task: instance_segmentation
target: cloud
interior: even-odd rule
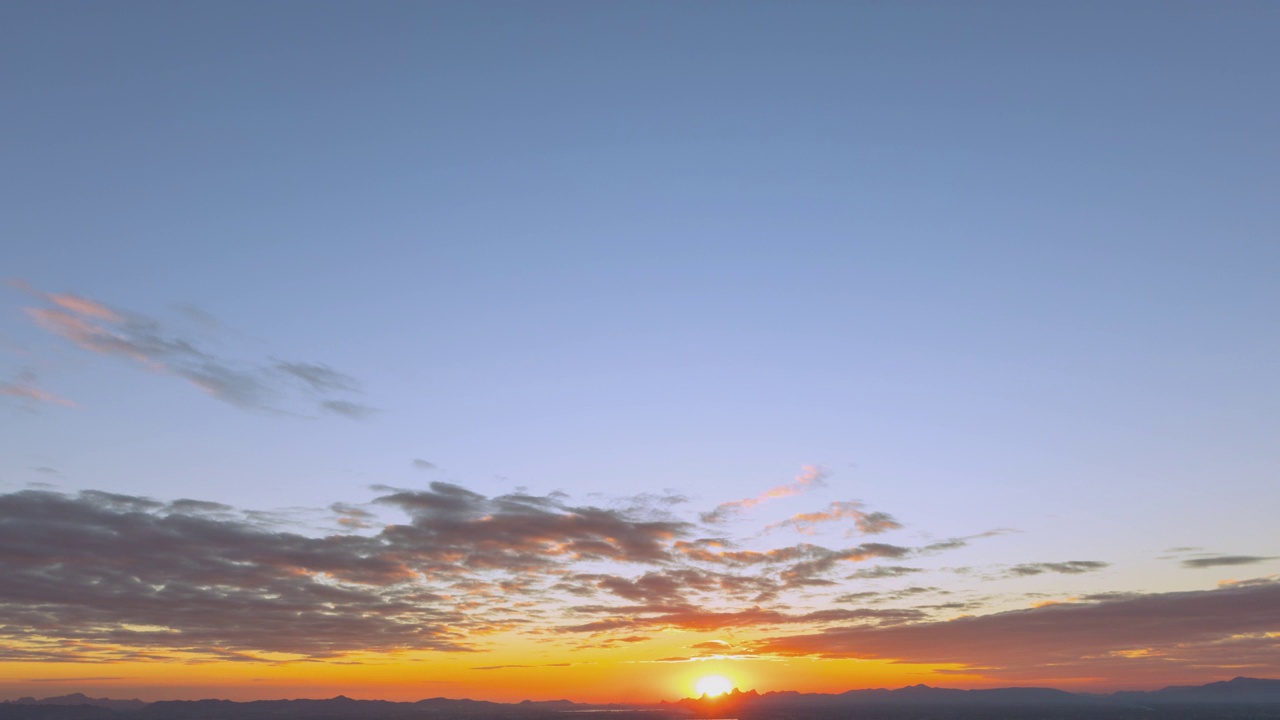
[[[932,543],[920,548],[921,554],[930,554],[967,547],[972,540],[993,537],[1020,532],[1010,528],[998,528],[964,537],[953,538]]]
[[[337,521],[340,526],[351,529],[367,529],[375,526],[376,515],[368,511],[345,503],[334,503],[329,507],[338,517]]]
[[[721,503],[714,510],[701,515],[702,521],[708,523],[719,523],[737,515],[745,509],[751,508],[769,500],[794,496],[825,485],[825,479],[829,473],[826,469],[815,466],[804,466],[793,482],[769,489],[754,497]]]
[[[1276,558],[1272,556],[1257,556],[1228,555],[1222,556],[1202,557],[1182,560],[1181,565],[1186,568],[1197,569],[1224,566],[1235,566],[1262,563]]]
[[[0,496],[0,560],[6,580],[0,586],[0,643],[29,656],[48,655],[49,659],[96,661],[134,657],[155,650],[203,655],[230,652],[251,660],[266,652],[321,658],[358,650],[391,651],[399,649],[468,650],[467,633],[477,623],[450,603],[437,601],[414,582],[416,561],[389,551],[384,541],[347,535],[313,538],[259,527],[221,515],[220,505],[187,501],[164,504],[146,498],[91,492],[70,496],[35,490]]]
[[[847,576],[846,579],[878,579],[898,577],[914,573],[922,572],[924,569],[902,566],[876,566],[878,567],[860,569]]]
[[[297,362],[277,362],[275,366],[276,370],[300,380],[314,391],[322,393],[332,391],[355,392],[360,390],[360,385],[353,377],[336,371],[326,365],[321,364]]]
[[[669,514],[672,504],[655,495],[618,499],[609,507],[578,504],[559,492],[539,496],[523,490],[490,497],[450,482],[433,482],[423,491],[377,486],[369,503],[333,503],[328,520],[336,530],[320,537],[301,534],[290,518],[192,498],[169,501],[89,489],[74,495],[30,489],[0,497],[0,660],[102,662],[131,659],[262,661],[282,658],[335,658],[347,653],[416,650],[464,652],[482,648],[485,636],[501,632],[590,634],[594,645],[641,642],[652,629],[714,630],[728,628],[907,622],[928,617],[923,610],[852,608],[792,611],[790,594],[839,584],[848,564],[910,556],[913,549],[879,542],[833,548],[811,543],[756,549],[739,548],[731,538],[696,538],[699,526]],[[399,521],[382,522],[375,508],[403,513]]]
[[[947,595],[952,593],[937,587],[931,587],[913,586],[890,592],[861,592],[851,593],[835,597],[834,602],[864,602],[877,603],[889,601],[908,599],[916,596],[932,594]]]
[[[71,496],[31,490],[0,496],[0,563],[7,581],[0,585],[0,645],[9,645],[0,657],[25,660],[104,661],[153,656],[197,655],[251,661],[273,654],[321,658],[362,651],[431,650],[453,652],[474,650],[478,636],[548,623],[547,610],[558,602],[547,589],[575,565],[602,560],[651,566],[673,562],[672,542],[693,526],[679,521],[634,517],[625,511],[570,505],[562,495],[509,494],[491,498],[448,483],[434,483],[426,491],[394,491],[374,501],[408,513],[408,523],[384,525],[376,535],[336,534],[314,538],[274,528],[222,504],[186,499],[166,503],[142,497],[93,490]],[[654,571],[633,580],[601,575],[591,582],[621,595],[675,598],[674,577],[718,591],[730,580],[698,577],[698,571],[672,569],[670,578]],[[373,527],[372,513],[354,505],[334,504],[340,526],[355,529]]]
[[[430,471],[438,468],[435,464],[423,459],[415,458],[410,462],[415,469],[425,471]]]
[[[57,405],[67,407],[74,407],[76,403],[38,387],[36,375],[27,369],[18,373],[11,382],[0,382],[0,395],[13,397],[32,402]]]
[[[861,623],[895,624],[923,618],[925,613],[912,609],[827,609],[801,613],[793,613],[778,609],[755,606],[741,609],[721,610],[686,604],[666,604],[658,603],[627,606],[579,606],[570,609],[579,614],[603,614],[609,616],[604,619],[581,624],[561,627],[560,631],[586,633],[639,628],[680,630],[700,632],[739,628],[765,628],[776,626],[799,624],[815,625]]]
[[[108,680],[133,680],[133,675],[79,675],[66,678],[22,678],[29,683],[97,683],[108,682]]]
[[[328,412],[340,415],[353,419],[362,419],[376,413],[377,409],[369,406],[345,400],[325,400],[320,403],[320,407],[324,410]]]
[[[853,522],[855,528],[848,531],[847,535],[853,535],[855,531],[864,534],[878,534],[895,529],[899,529],[903,526],[892,516],[883,512],[863,512],[863,503],[855,501],[839,501],[830,503],[829,509],[825,511],[797,514],[783,521],[767,526],[766,531],[786,527],[793,528],[802,533],[813,534],[817,525],[844,520]]]
[[[731,650],[733,646],[729,643],[719,640],[711,640],[698,643],[688,646],[691,649],[713,650],[720,651],[726,651]]]
[[[1132,653],[1140,651],[1159,658],[1166,672],[1181,666],[1211,667],[1215,662],[1254,665],[1280,672],[1280,584],[1270,582],[1211,590],[1149,594],[1092,602],[1064,603],[953,620],[881,626],[834,627],[820,632],[768,638],[753,644],[752,649],[762,653],[893,660],[898,662],[959,664],[989,676],[1035,678],[1096,677],[1111,667],[1134,662]]]
[[[565,504],[561,498],[514,493],[490,499],[451,483],[432,482],[428,491],[399,491],[377,499],[378,503],[395,506],[412,516],[411,523],[387,528],[388,538],[398,544],[433,548],[435,552],[471,568],[535,569],[566,561],[606,560],[636,563],[655,563],[669,560],[669,543],[692,530],[690,524],[674,520],[635,520],[626,511]]]
[[[1108,567],[1109,563],[1098,561],[1083,561],[1076,560],[1061,562],[1046,562],[1019,564],[1009,569],[1009,576],[1030,576],[1048,573],[1071,574],[1078,574],[1097,571]]]
[[[306,401],[321,411],[356,419],[368,417],[375,409],[344,396],[360,393],[360,384],[353,378],[320,363],[281,361],[236,361],[202,349],[198,340],[172,333],[158,320],[141,314],[110,307],[97,301],[70,294],[44,293],[17,282],[17,287],[46,302],[48,306],[26,308],[26,313],[36,325],[90,352],[127,359],[153,372],[181,377],[218,400],[246,409],[280,411],[280,405]]]

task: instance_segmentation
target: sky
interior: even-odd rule
[[[1278,4],[1261,2],[486,2],[14,2],[0,8],[0,576],[0,699],[68,693],[157,699],[321,697],[655,701],[693,695],[698,678],[721,674],[741,689],[834,692],[863,687],[1040,685],[1095,691],[1280,675],[1280,282]]]

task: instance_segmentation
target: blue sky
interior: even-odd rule
[[[856,500],[893,514],[917,543],[1014,528],[965,550],[969,566],[1098,559],[1111,570],[1045,581],[1044,592],[1203,590],[1230,576],[1277,573],[1277,552],[1280,262],[1275,34],[1280,8],[1270,3],[164,3],[62,4],[16,2],[1,7],[0,224],[0,351],[0,490],[13,493],[36,483],[170,499],[189,497],[260,510],[368,502],[371,486],[418,487],[441,480],[493,496],[519,488],[604,499],[674,489],[701,510],[787,483],[807,465],[827,469],[827,487],[759,509],[754,528],[830,502]],[[199,355],[95,353],[31,312],[61,308],[52,297],[81,297],[136,323],[107,329],[189,342]],[[194,386],[195,365],[210,363],[257,378],[253,398]],[[1186,570],[1165,549],[1254,558],[1246,567]],[[339,387],[321,388],[281,369],[287,362],[340,372]],[[1021,586],[991,603],[994,609],[1022,604]],[[348,412],[324,412],[318,403],[337,398]]]

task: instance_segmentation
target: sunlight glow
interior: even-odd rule
[[[732,681],[722,676],[715,675],[704,677],[698,680],[695,687],[696,691],[699,695],[716,696],[730,692],[734,687]]]

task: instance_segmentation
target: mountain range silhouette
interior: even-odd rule
[[[80,693],[40,699],[28,697],[0,703],[0,720],[397,720],[461,718],[476,720],[621,720],[619,713],[655,720],[682,718],[749,718],[761,720],[834,720],[838,718],[927,718],[935,720],[950,718],[1028,718],[1110,720],[1147,719],[1208,720],[1227,718],[1243,720],[1280,719],[1280,679],[1239,678],[1196,686],[1172,686],[1153,691],[1124,691],[1107,694],[1074,693],[1051,688],[1024,687],[966,690],[933,687],[921,684],[895,689],[865,689],[833,694],[741,691],[656,704],[588,704],[562,700],[507,703],[439,697],[412,702],[352,699],[341,695],[328,699],[269,700],[244,702],[225,700],[164,701],[154,702],[93,698]]]

